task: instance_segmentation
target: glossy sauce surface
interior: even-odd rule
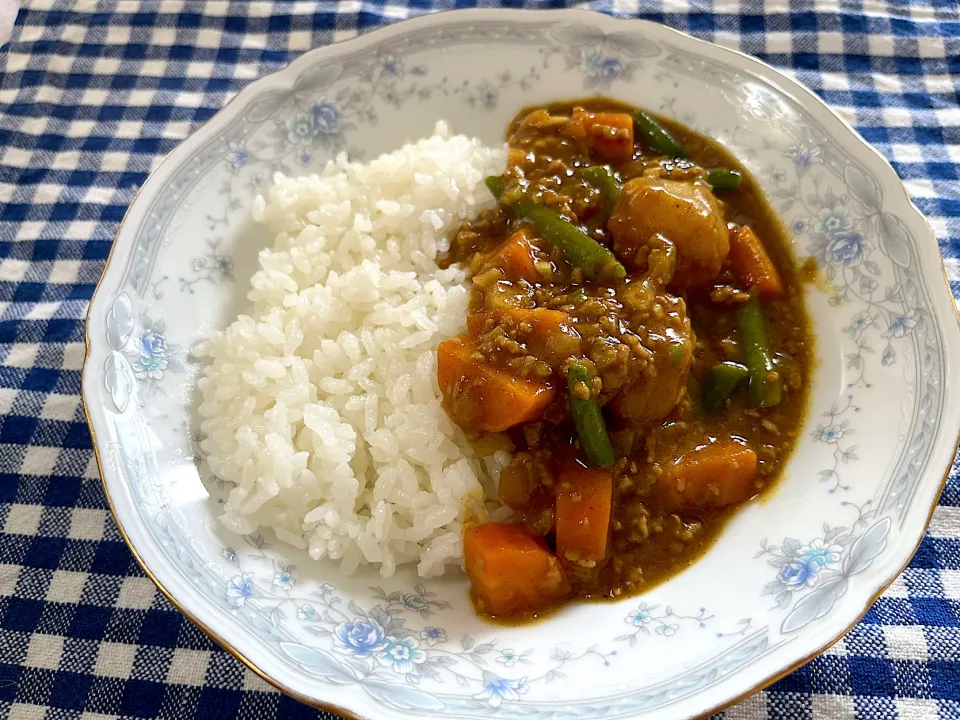
[[[512,622],[541,615],[566,600],[614,598],[643,592],[693,564],[709,547],[745,497],[760,495],[772,486],[795,443],[805,414],[813,346],[799,278],[778,220],[741,164],[714,141],[675,123],[656,118],[687,151],[681,160],[651,149],[638,134],[627,157],[610,145],[624,139],[613,126],[583,133],[575,119],[585,114],[636,113],[636,109],[605,98],[558,103],[521,112],[509,127],[510,161],[501,182],[501,206],[462,226],[446,260],[471,267],[470,334],[462,348],[479,369],[441,380],[448,414],[482,445],[513,448],[513,460],[501,476],[500,498],[516,510],[516,521],[557,557],[570,584],[540,605],[520,612],[492,612],[474,592],[479,612]],[[745,350],[737,312],[759,290],[745,282],[732,261],[731,244],[740,228],[760,239],[782,283],[782,296],[761,299],[781,402],[759,408],[752,393],[741,387],[714,413],[705,412],[701,402],[709,372],[721,362],[744,362]],[[590,465],[570,413],[575,392],[600,406],[614,453],[609,529],[602,555],[590,560],[557,548],[557,515],[563,512],[567,469]],[[519,210],[531,204],[548,208],[614,254],[627,271],[622,278],[601,263],[595,273],[578,266]],[[708,484],[703,498],[684,485],[684,474],[721,447],[734,468],[749,449],[756,465],[749,491],[731,495],[723,485],[726,465],[715,465],[719,486]],[[733,192],[712,191],[706,171],[718,167],[739,172],[743,179]],[[623,190],[614,206],[596,182],[597,166],[604,166]],[[490,375],[516,390],[516,406],[502,412]],[[570,367],[577,362],[590,369],[596,380],[581,389],[568,383]],[[529,420],[515,422],[529,400]]]

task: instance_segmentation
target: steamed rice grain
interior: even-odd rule
[[[207,362],[200,379],[201,451],[213,474],[233,484],[220,521],[240,535],[270,527],[281,540],[308,550],[311,557],[338,560],[346,573],[366,564],[379,564],[382,576],[390,576],[398,564],[416,561],[420,576],[435,576],[462,557],[461,523],[484,513],[484,486],[504,463],[504,453],[479,459],[442,409],[436,378],[437,343],[464,330],[468,295],[465,274],[458,266],[440,270],[434,261],[460,223],[493,203],[482,179],[503,170],[506,149],[485,147],[476,140],[450,135],[445,123],[438,123],[434,135],[363,165],[340,156],[318,176],[294,179],[278,175],[266,195],[254,201],[253,216],[275,234],[273,247],[261,252],[249,295],[253,309],[204,343],[197,353]]]

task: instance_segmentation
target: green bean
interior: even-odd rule
[[[708,170],[708,181],[712,188],[716,192],[731,192],[738,189],[742,181],[742,176],[740,172],[730,169],[717,167]]]
[[[641,111],[637,111],[634,115],[635,128],[638,134],[643,137],[649,147],[655,151],[674,158],[682,158],[687,156],[687,152],[681,143],[665,128],[649,115]]]
[[[749,372],[749,392],[752,404],[760,408],[767,408],[779,404],[782,399],[782,383],[774,365],[766,327],[766,319],[758,298],[754,297],[738,309],[737,322],[740,343],[743,350],[744,360]]]
[[[621,193],[621,185],[609,166],[589,166],[581,169],[581,175],[583,179],[599,191],[602,199],[607,216],[612,214]]]
[[[580,443],[589,464],[599,467],[611,467],[615,461],[615,455],[600,407],[595,399],[585,400],[578,396],[577,389],[579,385],[584,385],[589,389],[593,379],[593,373],[582,362],[573,362],[568,368],[568,388],[572,415]]]
[[[706,414],[711,415],[718,413],[742,382],[748,378],[749,374],[748,368],[741,364],[732,362],[723,362],[713,366],[710,370],[705,383],[701,397],[701,407]]]
[[[684,355],[684,349],[682,344],[676,344],[671,346],[671,367],[677,367],[682,362]]]
[[[506,182],[502,176],[489,176],[485,178],[485,184],[493,195],[495,199],[499,200],[505,189]]]
[[[577,226],[565,219],[556,212],[546,207],[521,202],[513,207],[515,213],[518,218],[532,223],[543,237],[561,249],[567,262],[573,266],[582,269],[587,278],[595,281],[610,278],[621,280],[626,277],[626,271],[624,267],[609,250],[591,238]]]

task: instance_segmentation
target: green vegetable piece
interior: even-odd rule
[[[524,203],[514,205],[514,212],[518,218],[532,223],[543,237],[561,249],[567,262],[575,267],[582,269],[587,278],[593,280],[615,279],[620,280],[626,277],[626,269],[609,250],[591,238],[577,226],[565,219],[556,212],[546,207]]]
[[[600,192],[606,214],[612,214],[621,193],[621,185],[609,166],[587,166],[580,171],[584,180],[594,187]]]
[[[731,362],[723,362],[714,366],[710,370],[705,383],[701,397],[701,408],[709,415],[714,415],[720,411],[742,382],[748,378],[749,374],[748,368],[742,364]]]
[[[655,151],[674,158],[683,158],[687,156],[687,152],[683,146],[668,130],[646,113],[639,111],[634,114],[634,123],[637,134],[643,137],[648,146]]]
[[[740,341],[746,366],[749,372],[749,392],[752,404],[760,408],[774,407],[781,402],[783,389],[781,380],[775,369],[767,332],[766,321],[763,309],[758,298],[754,297],[738,309],[737,320]]]
[[[676,367],[682,362],[684,353],[683,350],[683,346],[679,344],[671,345],[671,366]]]
[[[735,170],[724,168],[713,168],[708,171],[708,181],[712,188],[716,192],[731,192],[738,189],[742,181],[742,174]]]
[[[587,295],[582,286],[577,286],[567,297],[568,303],[574,306],[578,306],[587,300]]]
[[[495,199],[499,200],[505,190],[506,182],[502,176],[489,176],[485,178],[485,184],[493,195]]]
[[[615,454],[599,404],[594,399],[584,400],[576,396],[577,385],[584,384],[589,388],[592,383],[593,375],[585,365],[579,362],[573,362],[568,369],[568,387],[571,410],[580,443],[590,465],[598,467],[611,467],[615,461]]]

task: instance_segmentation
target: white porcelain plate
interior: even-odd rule
[[[145,569],[181,609],[251,667],[301,699],[362,717],[673,718],[701,715],[743,697],[823,650],[849,628],[902,569],[919,543],[956,449],[960,412],[958,387],[960,332],[934,236],[889,165],[810,92],[756,60],[647,22],[621,20],[581,11],[503,11],[454,11],[403,22],[354,40],[308,53],[282,71],[254,83],[170,155],[150,177],[128,211],[89,313],[83,391],[105,484],[117,521]],[[447,118],[456,131],[499,142],[509,119],[526,104],[604,93],[675,118],[723,142],[755,174],[790,232],[797,260],[814,256],[827,280],[807,292],[817,340],[817,362],[806,429],[775,492],[739,513],[710,552],[689,570],[644,595],[613,603],[572,605],[545,622],[518,628],[496,627],[474,617],[461,573],[421,583],[408,571],[382,582],[375,571],[349,578],[266,536],[232,536],[214,519],[225,488],[198,473],[192,438],[195,369],[186,350],[204,331],[225,326],[243,307],[256,253],[271,240],[250,218],[251,201],[275,172],[308,173],[342,150],[365,159],[430,133],[437,118]]]

